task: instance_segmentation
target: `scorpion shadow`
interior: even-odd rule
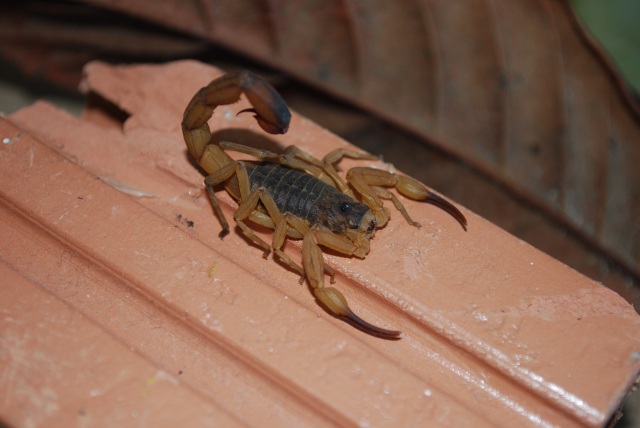
[[[225,129],[216,131],[211,134],[211,144],[216,144],[222,141],[234,142],[256,148],[270,151],[276,153],[282,153],[286,146],[280,144],[274,140],[262,134],[245,129],[239,128],[227,128]],[[185,158],[197,169],[205,176],[208,175],[206,171],[198,165],[197,160],[193,158],[185,147],[184,154]]]

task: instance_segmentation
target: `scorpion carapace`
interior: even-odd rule
[[[226,141],[214,142],[207,122],[217,106],[235,103],[243,93],[253,107],[240,112],[252,112],[261,128],[271,134],[285,133],[288,129],[291,115],[285,102],[271,86],[258,76],[247,70],[224,75],[214,80],[195,94],[185,110],[182,122],[183,136],[190,153],[208,174],[204,182],[214,210],[222,225],[221,238],[229,233],[229,225],[220,207],[215,191],[216,186],[221,185],[239,203],[233,218],[244,234],[263,250],[265,259],[272,249],[280,260],[301,276],[300,283],[306,277],[316,298],[332,314],[345,320],[369,334],[388,339],[398,339],[401,332],[377,327],[361,319],[352,311],[343,295],[334,287],[325,287],[324,278],[327,273],[334,284],[334,271],[323,262],[322,247],[344,255],[364,258],[369,251],[369,244],[376,231],[388,222],[390,211],[383,204],[382,199],[391,200],[409,224],[420,228],[420,224],[412,220],[399,198],[386,188],[394,187],[403,196],[419,201],[430,202],[446,210],[466,229],[466,218],[456,207],[412,178],[369,167],[352,168],[347,172],[346,181],[337,173],[334,165],[344,157],[371,160],[378,159],[372,155],[345,149],[333,150],[321,160],[294,146],[288,147],[282,155]],[[302,266],[291,259],[282,249],[286,238],[302,239]],[[247,224],[247,220],[275,230],[271,245],[256,235]],[[224,150],[230,150],[254,156],[258,161],[234,161]],[[360,196],[361,202],[356,199],[356,194]]]

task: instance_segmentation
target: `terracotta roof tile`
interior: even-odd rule
[[[337,285],[362,317],[384,327],[403,330],[405,337],[395,343],[370,337],[327,315],[314,301],[307,287],[298,285],[296,274],[267,259],[235,230],[222,241],[216,236],[221,227],[201,189],[203,177],[188,159],[180,131],[181,112],[193,93],[220,72],[188,60],[160,66],[111,67],[97,62],[86,68],[85,87],[115,104],[130,116],[122,125],[93,109],[79,119],[41,102],[0,120],[1,145],[0,264],[3,280],[1,352],[0,416],[10,423],[92,420],[139,421],[142,416],[164,423],[182,419],[190,425],[214,421],[227,427],[235,422],[256,426],[376,425],[529,426],[600,426],[611,416],[640,370],[640,317],[623,299],[468,211],[468,231],[434,206],[408,202],[409,211],[424,225],[420,230],[409,227],[397,213],[372,241],[372,252],[363,260],[328,255],[328,263],[338,272]],[[270,146],[298,145],[319,156],[346,143],[295,113],[288,135],[265,138],[249,115],[235,116],[245,103],[219,108],[210,122],[213,130],[235,128],[218,136]],[[221,194],[229,218],[236,204]],[[285,250],[299,259],[298,243],[290,243]]]

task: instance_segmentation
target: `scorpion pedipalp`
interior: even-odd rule
[[[356,167],[349,170],[347,174],[347,179],[362,196],[365,201],[380,218],[388,218],[388,212],[384,212],[385,209],[380,199],[390,199],[409,223],[420,228],[420,224],[412,220],[405,208],[397,197],[384,188],[394,186],[399,193],[411,199],[433,204],[441,208],[455,218],[466,231],[467,220],[459,209],[442,197],[429,190],[418,181],[410,177],[397,174],[378,169],[367,167]],[[385,221],[378,226],[382,226],[387,222]]]
[[[378,337],[386,339],[400,339],[403,334],[399,331],[384,329],[371,324],[365,321],[354,313],[350,308],[344,296],[336,289],[331,286],[326,288],[318,288],[314,289],[314,294],[319,301],[332,313],[336,316],[348,322],[357,328],[365,332]]]
[[[365,321],[355,314],[350,308],[345,297],[336,289],[332,287],[324,287],[323,259],[319,244],[338,250],[344,253],[353,252],[348,248],[339,248],[333,237],[329,232],[313,229],[303,237],[303,266],[313,292],[316,297],[329,312],[335,316],[347,321],[359,329],[369,334],[386,339],[397,339],[401,338],[401,332],[397,331],[384,329],[371,324]]]

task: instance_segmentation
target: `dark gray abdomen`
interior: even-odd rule
[[[369,211],[369,207],[307,173],[276,164],[270,163],[251,163],[245,162],[249,176],[251,190],[261,187],[265,188],[272,197],[281,213],[290,213],[309,222],[310,225],[323,225],[336,234],[343,234],[348,229],[355,229],[360,228],[364,214]],[[375,228],[375,220],[364,226]]]
[[[261,186],[265,188],[273,198],[277,206],[282,213],[289,212],[303,219],[308,220],[310,224],[316,224],[320,221],[317,202],[321,198],[330,198],[337,195],[345,196],[333,187],[328,185],[305,172],[282,166],[278,164],[264,163],[262,164],[246,164],[249,175],[251,191]]]

